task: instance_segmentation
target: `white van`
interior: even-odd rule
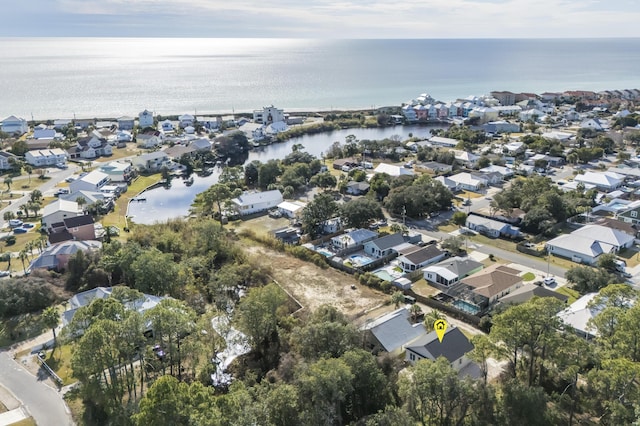
[[[23,223],[21,220],[17,219],[10,219],[9,222],[9,226],[12,228],[19,227],[23,225]]]

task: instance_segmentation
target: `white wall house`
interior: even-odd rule
[[[159,124],[159,129],[166,133],[167,132],[171,132],[174,130],[174,126],[172,122],[169,120],[165,120],[160,123]]]
[[[22,135],[28,132],[29,130],[27,121],[25,119],[16,117],[15,116],[11,116],[4,119],[1,124],[0,129],[4,132],[10,134],[17,134]]]
[[[0,152],[0,170],[6,170],[10,169],[12,165],[9,159],[12,158],[17,159],[17,157],[13,154],[9,152],[1,151]]]
[[[284,201],[281,193],[278,189],[269,191],[249,193],[245,193],[236,198],[232,199],[232,202],[236,211],[242,216],[265,211],[276,207]]]
[[[123,116],[117,119],[118,124],[118,128],[121,130],[132,130],[135,126],[135,117]]]
[[[63,150],[58,148],[52,149],[47,149],[28,151],[25,154],[25,159],[27,163],[33,166],[38,167],[49,166],[53,166],[57,164],[66,164],[68,155],[67,152]]]
[[[474,346],[464,334],[456,326],[449,326],[446,331],[441,342],[439,340],[436,332],[432,331],[428,334],[419,338],[406,347],[405,360],[414,365],[417,361],[425,359],[433,361],[440,357],[445,357],[453,369],[459,371],[468,365],[471,361],[466,354],[473,350]]]
[[[114,161],[106,164],[100,165],[99,171],[109,176],[109,180],[112,182],[126,182],[130,180],[133,171],[131,163],[122,162]]]
[[[108,184],[110,180],[109,175],[98,170],[95,170],[69,183],[69,187],[72,192],[81,191],[81,190],[95,192],[100,192],[100,190],[103,186]]]
[[[620,187],[624,181],[624,176],[620,175],[616,173],[607,171],[605,172],[593,172],[589,171],[583,174],[577,174],[573,180],[587,184],[595,185],[599,190],[610,191]]]
[[[261,110],[253,110],[253,118],[254,122],[264,124],[270,124],[276,122],[285,122],[285,117],[283,109],[279,109],[273,106],[274,105],[264,106]]]
[[[180,116],[179,117],[180,128],[185,128],[191,126],[193,126],[195,119],[196,118],[192,115],[188,114],[184,114]]]
[[[138,116],[139,122],[139,127],[143,129],[147,127],[153,127],[154,123],[154,118],[153,113],[145,109],[144,111],[140,112]]]
[[[163,138],[163,133],[158,131],[149,131],[144,133],[139,133],[136,137],[136,145],[141,148],[151,149],[158,146],[162,144]]]
[[[547,242],[546,247],[549,253],[568,258],[575,262],[580,263],[592,264],[596,263],[600,255],[604,253],[616,253],[622,249],[631,247],[634,242],[634,237],[622,231],[615,229],[599,225],[587,225],[569,234],[561,235]]]
[[[112,147],[104,137],[98,131],[93,131],[89,136],[78,139],[76,147],[68,151],[72,158],[92,159],[101,156],[108,156],[112,155]]]
[[[155,171],[159,170],[163,167],[169,167],[170,163],[169,158],[165,152],[161,151],[155,151],[134,157],[131,161],[133,166],[140,170],[147,171]]]

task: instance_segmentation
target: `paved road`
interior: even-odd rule
[[[20,400],[35,420],[38,426],[59,426],[74,425],[73,421],[68,413],[66,405],[58,392],[43,383],[20,366],[17,362],[13,360],[9,352],[0,352],[0,382]]]

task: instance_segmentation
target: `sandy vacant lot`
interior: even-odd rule
[[[353,276],[331,268],[323,269],[313,264],[265,247],[256,245],[249,245],[244,248],[255,257],[257,261],[270,266],[273,278],[301,304],[304,308],[312,311],[324,303],[334,306],[346,315],[352,317],[363,315],[367,311],[386,302],[390,299],[388,295],[373,290],[358,283]],[[353,284],[356,288],[352,289]]]

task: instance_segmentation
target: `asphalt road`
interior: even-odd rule
[[[38,426],[58,426],[75,425],[67,411],[68,409],[62,398],[60,393],[46,385],[28,372],[13,360],[9,352],[2,352],[0,355],[0,381],[16,398],[20,400],[34,419]]]

